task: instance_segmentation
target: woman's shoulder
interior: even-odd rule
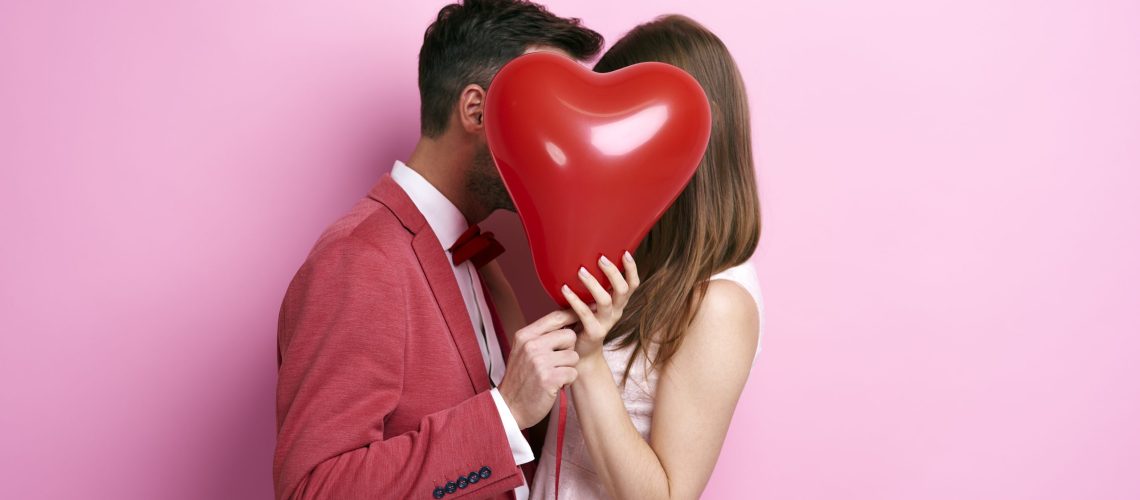
[[[685,385],[708,388],[715,387],[726,390],[734,387],[739,389],[747,378],[755,361],[759,338],[759,314],[750,292],[736,281],[716,279],[709,281],[706,292],[674,356],[661,375],[676,380],[685,379]]]
[[[752,293],[736,280],[714,279],[709,282],[706,293],[697,310],[683,344],[690,343],[689,347],[702,355],[715,358],[707,361],[726,362],[736,358],[753,362],[759,342],[759,328],[760,314]]]
[[[754,325],[744,336],[748,337],[756,336],[756,346],[752,357],[753,365],[758,358],[763,343],[762,339],[765,321],[765,309],[757,272],[751,261],[747,261],[716,273],[710,278],[708,294],[713,300],[701,306],[714,313],[732,316],[738,325]],[[751,322],[755,315],[756,322]]]
[[[742,327],[758,325],[759,320],[759,313],[753,293],[742,284],[734,280],[720,279],[714,279],[709,282],[706,292],[694,318],[694,324],[701,322],[719,326],[733,326]],[[758,327],[742,328],[758,334]]]
[[[712,275],[710,279],[714,284],[717,281],[730,281],[736,283],[750,294],[759,307],[762,302],[759,280],[754,265],[749,261],[745,261],[744,263],[725,269]]]

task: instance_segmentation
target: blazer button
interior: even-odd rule
[[[469,483],[469,482],[466,476],[465,476],[460,475],[458,478],[455,482],[458,487],[458,488],[463,489],[467,487]]]
[[[438,499],[440,499],[444,497],[446,493],[443,487],[436,487],[433,491],[433,498]]]
[[[492,472],[491,468],[487,466],[483,466],[478,472],[479,476],[484,479],[488,478],[491,476]]]
[[[467,476],[467,480],[469,484],[474,484],[480,481],[481,478],[477,472],[472,472]]]
[[[450,494],[455,492],[457,489],[456,483],[449,481],[450,482],[446,483],[445,489],[446,493]]]

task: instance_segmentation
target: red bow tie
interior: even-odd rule
[[[471,225],[448,250],[452,255],[453,264],[457,266],[465,261],[470,260],[476,268],[480,268],[494,259],[505,251],[504,247],[496,240],[491,232],[481,233],[477,225]]]

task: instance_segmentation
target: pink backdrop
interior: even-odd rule
[[[777,2],[587,1],[550,1],[557,13],[580,16],[613,41],[632,25],[663,12],[686,12],[719,33],[736,55],[752,97],[765,225],[758,262],[769,312],[763,354],[744,395],[707,496],[785,499],[1132,499],[1140,497],[1139,293],[1140,69],[1140,4],[1129,1],[898,0]],[[0,476],[6,498],[270,498],[276,313],[285,286],[323,226],[349,207],[398,158],[406,158],[417,132],[415,59],[422,32],[439,2],[81,2],[0,0],[0,221]],[[499,214],[494,225],[510,234],[511,270],[524,290],[536,290],[515,218]]]

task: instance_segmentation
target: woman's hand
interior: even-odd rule
[[[603,342],[610,329],[617,323],[630,296],[636,289],[640,282],[634,260],[627,250],[622,257],[625,275],[620,272],[615,264],[610,261],[603,255],[599,260],[599,266],[610,282],[613,292],[612,296],[604,288],[584,267],[579,269],[579,278],[591,293],[595,302],[594,306],[587,306],[565,283],[561,291],[569,304],[579,318],[582,330],[578,335],[575,348],[581,359],[585,360],[594,356],[600,356]]]

